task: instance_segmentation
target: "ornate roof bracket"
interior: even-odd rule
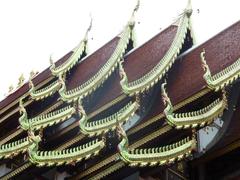
[[[139,107],[139,102],[135,101],[137,102],[131,102],[122,108],[117,112],[109,116],[102,119],[91,122],[88,122],[89,120],[80,102],[79,103],[78,108],[78,112],[81,118],[79,122],[79,124],[81,131],[85,134],[89,136],[97,136],[104,133],[104,134],[108,132],[109,131],[114,131],[112,130],[116,129],[116,121],[118,121],[120,123],[124,123],[128,121],[136,112]]]
[[[74,107],[68,106],[58,110],[45,114],[29,119],[28,118],[26,110],[23,105],[22,100],[21,98],[20,100],[20,104],[19,102],[21,118],[20,116],[19,121],[19,122],[23,130],[30,130],[35,131],[46,127],[51,126],[58,123],[70,118],[76,111]]]
[[[100,69],[97,73],[88,80],[81,85],[73,89],[67,91],[66,87],[64,82],[62,80],[62,87],[59,91],[60,94],[63,101],[65,101],[69,103],[75,101],[77,101],[79,98],[82,99],[87,96],[93,92],[103,84],[113,72],[116,68],[118,64],[118,63],[122,58],[126,51],[130,40],[133,36],[134,20],[134,16],[139,6],[139,0],[138,3],[136,7],[135,7],[129,22],[128,22],[123,31],[120,35],[120,40],[119,40],[116,48],[111,56],[108,60]]]
[[[161,88],[162,90],[162,95],[163,101],[166,107],[164,110],[164,113],[166,117],[168,124],[178,129],[187,128],[194,128],[198,126],[202,127],[211,123],[212,123],[215,118],[222,116],[224,109],[226,109],[227,105],[227,100],[225,90],[223,93],[222,99],[218,98],[210,104],[207,106],[201,109],[195,111],[182,113],[174,113],[173,106],[169,97],[165,89],[166,83],[163,83]]]
[[[36,90],[31,78],[29,80],[29,85],[30,89],[29,91],[32,99],[37,100],[41,100],[50,96],[59,90],[61,86],[60,87],[60,83],[57,80],[45,87],[40,89]]]
[[[190,18],[192,11],[190,1],[189,2],[187,7],[181,15],[177,22],[175,23],[178,27],[178,29],[174,39],[170,47],[164,56],[154,68],[146,74],[140,78],[131,82],[128,82],[128,78],[123,68],[121,63],[119,63],[120,73],[121,78],[120,84],[124,93],[129,95],[132,96],[132,95],[141,93],[147,90],[155,85],[167,72],[171,67],[172,66],[181,50],[185,40],[187,33],[188,30],[191,29]]]
[[[53,61],[51,57],[50,58],[50,65],[51,63],[50,69],[53,75],[55,76],[59,76],[67,72],[76,64],[77,64],[81,57],[87,49],[88,34],[91,29],[92,25],[92,17],[89,26],[86,31],[85,35],[83,39],[72,51],[73,51],[72,55],[63,63],[60,66],[56,67],[54,62]]]
[[[12,158],[13,157],[21,153],[22,153],[26,152],[30,143],[28,138],[24,138],[19,140],[18,140],[11,143],[4,144],[0,146],[0,159]]]
[[[204,48],[200,55],[203,69],[204,69],[205,73],[203,76],[209,88],[215,91],[220,91],[218,90],[223,89],[230,84],[231,84],[240,77],[240,58],[239,58],[232,64],[221,71],[214,75],[212,75],[209,67],[207,64],[205,57],[205,50]]]
[[[80,146],[73,148],[63,150],[59,151],[39,151],[38,149],[38,145],[41,140],[40,136],[36,136],[32,133],[29,137],[31,140],[31,144],[28,149],[29,157],[30,162],[31,162],[37,166],[59,166],[65,164],[74,164],[84,159],[88,159],[93,156],[99,154],[100,150],[102,150],[105,145],[105,139],[100,140],[95,140]]]
[[[122,160],[130,166],[142,166],[140,167],[149,166],[155,166],[159,165],[170,164],[176,161],[182,160],[183,158],[188,156],[190,155],[192,151],[196,149],[196,143],[195,134],[194,132],[191,140],[189,137],[182,140],[176,143],[161,147],[155,148],[149,148],[129,150],[128,145],[129,147],[129,144],[127,136],[125,132],[121,126],[119,124],[118,128],[117,133],[121,141],[118,145],[119,155],[120,153],[120,159]]]

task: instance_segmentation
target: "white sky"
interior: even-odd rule
[[[90,20],[89,15],[91,12],[93,19],[93,26],[89,36],[89,49],[91,54],[121,31],[128,20],[132,10],[137,0],[87,0],[89,1],[80,0],[0,0],[0,65],[1,69],[0,74],[0,99],[8,91],[8,87],[12,84],[16,87],[19,75],[23,72],[25,77],[28,80],[31,69],[41,71],[49,66],[49,57],[51,53],[55,61],[64,55],[77,45],[82,38],[88,25]],[[240,0],[192,0],[193,8],[194,12],[192,18],[196,39],[198,44],[206,40],[240,19]],[[137,45],[140,45],[164,28],[173,22],[186,6],[187,0],[141,0],[140,4],[140,8],[136,16],[136,21],[141,23],[136,25],[136,29]],[[200,10],[199,14],[196,9]]]

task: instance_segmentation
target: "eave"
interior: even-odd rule
[[[27,151],[28,147],[30,143],[28,138],[24,138],[19,140],[6,144],[0,146],[0,159],[5,158],[12,158],[20,153],[28,152]]]
[[[104,134],[108,132],[108,131],[112,131],[116,129],[116,122],[121,123],[126,123],[136,112],[139,106],[138,102],[129,102],[128,104],[123,107],[118,111],[102,119],[99,119],[92,122],[88,122],[88,118],[83,108],[79,108],[79,113],[81,117],[81,118],[79,121],[81,132],[89,136],[96,136],[104,133]]]
[[[174,109],[178,109],[178,108],[191,102],[196,100],[205,94],[209,93],[211,90],[207,88],[206,84],[203,78],[203,73],[201,65],[200,57],[199,55],[202,50],[202,45],[211,49],[218,44],[218,49],[214,48],[214,50],[217,55],[221,52],[225,50],[226,46],[234,49],[234,53],[238,53],[232,56],[238,56],[240,51],[240,45],[234,46],[232,42],[239,42],[235,39],[240,39],[240,35],[238,30],[240,25],[240,22],[237,23],[215,36],[205,43],[189,51],[180,57],[179,58],[179,62],[175,63],[178,64],[173,68],[171,72],[168,76],[168,83],[169,85],[168,90],[174,105]],[[164,115],[155,113],[153,114],[157,114],[155,118],[150,119],[131,129],[130,131],[137,132],[135,129],[138,129],[138,131],[143,128],[150,125],[154,122],[158,121]],[[213,58],[216,63],[212,62],[214,70],[217,71],[221,69],[220,63],[226,64],[226,59],[222,58]],[[236,60],[236,58],[231,58],[233,59],[228,59],[228,63],[230,64]],[[163,112],[164,107],[162,103],[158,110]],[[97,170],[99,166],[93,166],[93,169],[88,171],[90,172],[93,170]],[[79,177],[85,177],[86,173],[82,173]],[[122,168],[122,162],[119,162],[121,165],[115,167]],[[228,39],[227,42],[223,42],[223,39]],[[177,82],[175,77],[179,77]],[[235,51],[236,47],[239,50]],[[108,169],[110,171],[112,172],[112,169]],[[229,55],[231,52],[229,50]],[[101,168],[103,165],[101,163]],[[218,60],[222,60],[219,62]],[[191,70],[194,69],[194,71]]]
[[[100,151],[104,148],[105,144],[105,140],[104,139],[100,140],[96,139],[94,140],[77,147],[73,148],[69,148],[64,150],[46,151],[39,151],[38,148],[38,144],[40,139],[36,136],[34,135],[30,135],[29,138],[31,141],[30,146],[29,144],[28,149],[29,161],[34,164],[38,166],[59,166],[65,164],[73,164],[78,162],[84,159],[89,159],[90,157],[98,155]]]
[[[164,43],[158,43],[166,46],[167,48],[166,43],[169,39],[170,41],[169,46],[162,55],[158,56],[157,64],[150,70],[149,71],[144,73],[144,75],[138,78],[131,81],[128,80],[128,76],[124,70],[122,63],[120,63],[120,72],[121,79],[120,83],[124,93],[125,93],[131,96],[135,94],[139,94],[144,92],[148,90],[160,81],[165,74],[167,73],[174,63],[177,57],[182,50],[184,43],[186,42],[188,31],[190,32],[189,34],[191,35],[190,15],[187,13],[183,13],[183,15],[179,18],[178,22],[171,26],[176,26],[175,28],[177,29],[174,35],[174,37],[168,39],[164,39]],[[144,62],[145,59],[150,59],[155,57],[149,54],[155,51],[155,49],[151,49],[151,50],[152,51],[148,52],[148,56],[146,58],[146,54],[142,56],[137,58],[139,64],[139,61]],[[192,39],[194,39],[191,37],[187,37]],[[162,48],[161,51],[163,51]]]
[[[168,75],[169,81],[170,83],[168,91],[169,91],[173,100],[173,105],[183,104],[188,97],[192,100],[194,100],[199,97],[199,96],[200,95],[196,96],[199,92],[201,95],[211,90],[206,88],[206,84],[202,78],[203,73],[201,70],[200,62],[200,61],[192,62],[193,57],[199,57],[199,52],[200,54],[201,50],[199,47],[179,58],[181,60],[178,64],[177,69],[174,66],[171,72],[173,73]],[[229,30],[228,29],[225,33],[229,35],[229,31],[230,31],[231,35],[236,36],[231,40],[235,42],[235,38],[239,38],[239,33],[238,35],[235,31],[235,34]],[[215,64],[216,64],[213,69],[217,71],[223,67],[221,67],[217,66],[221,63],[216,63],[217,58],[216,60],[215,58]],[[221,47],[217,50],[215,50],[215,52],[220,51],[226,47],[223,42]],[[211,40],[204,45],[208,46],[212,44]],[[179,78],[178,81],[174,81],[177,74]],[[239,29],[239,22],[237,27],[236,23],[234,27]],[[182,93],[180,94],[176,94],[176,89],[180,92]],[[225,59],[223,58],[219,61],[223,63]],[[228,61],[234,62],[234,59],[228,59]],[[192,70],[192,66],[196,68],[194,72]],[[236,48],[239,50],[239,44]],[[200,92],[205,92],[201,94]],[[217,38],[215,37],[216,42]],[[180,84],[180,86],[176,86]],[[179,68],[181,71],[178,70]],[[191,67],[191,69],[188,68]],[[193,53],[195,52],[196,54]]]
[[[76,111],[74,107],[68,106],[62,108],[55,111],[49,112],[50,113],[45,113],[30,119],[28,116],[26,111],[21,102],[20,104],[21,112],[22,114],[20,118],[19,117],[19,122],[21,126],[22,129],[26,130],[30,130],[34,131],[38,130],[43,129],[46,127],[51,126],[58,123],[62,122],[65,120],[70,118]],[[22,103],[22,100],[20,100],[21,101]]]
[[[72,89],[67,91],[66,88],[67,90],[65,83],[62,82],[62,87],[59,91],[59,93],[63,101],[65,101],[69,103],[75,101],[79,98],[82,99],[87,96],[91,94],[105,82],[113,72],[116,68],[118,64],[122,57],[125,53],[132,36],[132,30],[134,26],[133,24],[132,26],[132,22],[131,22],[126,25],[126,26],[121,34],[118,42],[115,49],[114,50],[111,55],[107,60],[95,74],[82,84]]]
[[[8,96],[0,102],[0,114],[2,114],[9,109],[19,103],[20,98],[26,97],[30,95],[29,92],[30,88],[29,88],[27,83],[26,82],[23,86],[13,93]],[[54,77],[52,76],[51,72],[48,68],[43,71],[35,76],[32,80],[35,85],[35,88],[38,89],[42,87],[52,80],[53,80]],[[73,52],[71,51],[65,55],[60,59],[56,62],[59,64],[61,64],[63,63],[70,57]],[[0,122],[4,121],[6,118],[5,119],[4,117],[0,119]],[[19,109],[18,108],[13,111],[14,112],[19,111]],[[25,104],[29,104],[31,103],[31,99],[30,101]],[[11,113],[10,111],[9,113]]]
[[[118,125],[118,135],[121,139],[121,141],[118,145],[118,150],[120,155],[120,159],[130,166],[134,166],[132,167],[138,166],[142,167],[147,166],[155,166],[160,165],[171,164],[176,161],[182,160],[185,157],[189,156],[194,149],[196,149],[196,141],[195,136],[194,134],[192,138],[190,141],[189,137],[186,138],[181,140],[176,143],[165,146],[148,148],[133,149],[129,150],[129,141],[127,136],[121,125]]]
[[[165,104],[164,115],[165,113],[166,120],[168,124],[178,129],[185,128],[191,128],[202,127],[213,122],[213,120],[217,118],[222,116],[223,112],[227,107],[227,100],[226,93],[224,90],[222,93],[222,98],[218,98],[206,106],[200,109],[198,109],[194,111],[190,111],[177,113],[173,112],[173,107],[170,99],[167,94],[166,89],[165,90],[166,83],[163,83],[161,88],[162,94],[163,103]]]

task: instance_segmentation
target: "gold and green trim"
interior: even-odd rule
[[[88,80],[81,85],[73,89],[69,90],[67,90],[65,83],[61,77],[59,78],[62,86],[59,92],[63,101],[65,101],[69,103],[75,101],[77,101],[79,98],[82,99],[92,93],[103,84],[114,71],[118,65],[119,61],[121,60],[127,49],[127,47],[129,43],[133,36],[133,29],[135,24],[134,17],[135,14],[138,9],[139,5],[139,0],[138,3],[136,7],[135,7],[130,20],[125,27],[123,31],[120,35],[120,38],[116,47],[113,53],[109,59],[107,61],[100,69],[97,73]]]
[[[45,128],[46,127],[51,126],[58,123],[62,122],[70,118],[76,111],[74,107],[68,106],[65,107],[60,109],[46,114],[42,114],[31,119],[29,119],[25,108],[24,107],[21,99],[19,104],[20,108],[20,112],[21,116],[20,115],[19,122],[20,124],[22,129],[26,130],[30,130],[34,131]]]
[[[191,153],[196,147],[196,143],[195,136],[190,140],[190,138],[189,137],[182,140],[176,143],[161,147],[155,148],[136,149],[130,150],[128,148],[129,144],[127,136],[125,132],[121,126],[119,124],[118,129],[118,135],[121,139],[121,141],[118,145],[118,148],[121,160],[122,160],[130,166],[134,166],[132,167],[138,166],[142,167],[147,166],[154,166],[161,165],[170,164],[176,161],[182,160],[185,157],[189,156]]]
[[[227,86],[231,84],[238,79],[239,79],[240,75],[240,58],[239,58],[232,64],[214,75],[212,75],[209,67],[206,61],[205,56],[205,50],[204,48],[200,55],[201,60],[203,69],[204,69],[205,73],[203,76],[207,84],[207,85],[211,90],[218,91],[225,88]]]
[[[84,53],[87,53],[87,46],[88,38],[88,34],[91,29],[92,25],[92,17],[91,20],[84,37],[78,45],[72,50],[72,54],[65,62],[60,65],[56,67],[54,62],[53,61],[51,57],[50,58],[50,69],[52,73],[52,75],[56,76],[60,76],[64,74],[74,67],[79,61]]]
[[[36,89],[30,77],[29,84],[30,90],[29,90],[31,98],[37,101],[40,100],[41,100],[48,97],[52,95],[60,89],[60,85],[58,81],[57,80],[53,82],[45,87],[40,89]]]
[[[17,155],[21,153],[27,152],[28,147],[30,143],[28,138],[27,137],[10,143],[4,144],[0,146],[0,159],[12,158]]]
[[[178,129],[195,128],[199,126],[202,127],[211,123],[218,117],[222,116],[223,113],[227,106],[227,101],[226,94],[227,93],[223,92],[222,100],[221,98],[217,98],[217,99],[207,106],[201,109],[195,111],[182,113],[174,113],[173,106],[165,88],[167,82],[163,83],[161,87],[162,93],[162,98],[165,105],[164,113],[168,124]]]
[[[159,130],[152,133],[138,141],[131,145],[130,144],[130,148],[136,148],[157,137],[164,133],[165,133],[171,130],[173,128],[172,127],[168,125],[163,127]],[[147,126],[148,126],[156,122],[156,121],[163,120],[164,115],[165,114],[161,113],[134,127],[127,132],[128,135],[134,134]],[[78,178],[81,178],[86,176],[115,160],[116,160],[117,156],[117,154],[115,154],[107,158],[100,163],[97,164],[92,167],[89,168],[85,171],[80,174],[79,174]],[[180,103],[175,106],[174,105],[174,110],[176,110],[184,106],[201,97],[211,91],[207,88],[186,99]],[[28,162],[14,170],[5,176],[3,177],[10,178],[11,178],[15,176],[27,168],[31,166],[31,162]],[[123,96],[120,96],[112,102],[100,108],[101,110],[102,111],[98,110],[90,115],[91,117],[95,116],[109,107],[124,99],[125,95],[121,95]],[[70,141],[69,141],[58,148],[57,149],[61,150],[65,148],[69,147],[80,140],[84,138],[83,135],[78,135]]]
[[[81,105],[79,105],[78,112],[81,117],[80,121],[79,122],[80,128],[83,133],[89,136],[97,136],[104,133],[104,134],[108,132],[109,131],[114,131],[112,130],[116,129],[116,122],[123,123],[127,122],[136,112],[139,106],[138,102],[130,102],[122,108],[117,112],[109,116],[102,119],[97,120],[95,121],[89,122],[88,123],[89,119],[86,114],[85,111]]]
[[[165,125],[158,130],[153,132],[146,136],[140,139],[129,146],[130,149],[137,148],[158,137],[168,132],[172,129],[172,127],[168,125]],[[116,161],[116,159],[119,159],[119,153],[117,153],[107,158],[93,166],[80,173],[80,174],[73,178],[79,179],[83,178],[98,170],[102,168],[108,164],[112,162]],[[127,164],[122,161],[119,161],[114,164],[122,163],[121,166],[116,166],[116,168],[112,169],[112,166],[108,168],[103,171],[100,171],[92,178],[97,179],[100,177],[101,177],[100,179],[109,174],[126,165]]]
[[[35,164],[37,166],[59,166],[65,164],[74,164],[84,159],[89,159],[90,157],[98,155],[100,151],[104,148],[105,144],[105,140],[104,138],[101,140],[97,140],[97,139],[83,145],[68,149],[63,150],[47,151],[40,151],[38,150],[39,146],[39,142],[41,141],[41,137],[40,136],[36,136],[32,133],[30,133],[29,137],[31,141],[31,143],[28,148],[29,159],[31,163]]]
[[[183,45],[185,41],[188,30],[192,31],[191,30],[190,15],[191,17],[192,11],[191,7],[190,2],[189,2],[187,7],[175,25],[179,26],[178,27],[177,32],[170,47],[164,56],[154,68],[146,74],[140,78],[131,82],[128,81],[128,78],[126,72],[125,72],[121,61],[119,64],[119,72],[121,79],[120,83],[122,88],[123,92],[131,96],[135,94],[143,93],[145,91],[149,89],[155,85],[168,71],[172,66],[181,50]]]

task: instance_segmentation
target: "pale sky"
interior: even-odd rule
[[[1,69],[0,74],[0,98],[8,92],[8,87],[12,84],[16,87],[19,75],[23,72],[26,79],[28,79],[31,70],[37,70],[40,72],[49,66],[49,57],[51,54],[55,61],[64,55],[76,46],[83,37],[90,20],[89,15],[91,13],[93,20],[93,24],[92,29],[89,35],[89,53],[93,52],[111,39],[121,31],[128,20],[132,10],[135,5],[136,0],[59,0],[0,0],[0,65]],[[221,31],[240,19],[240,0],[192,0],[193,8],[192,22],[197,44],[202,43],[217,33]],[[186,6],[187,0],[141,0],[140,4],[140,8],[136,16],[137,23],[135,28],[136,32],[137,44],[139,46],[159,32],[174,21]]]

